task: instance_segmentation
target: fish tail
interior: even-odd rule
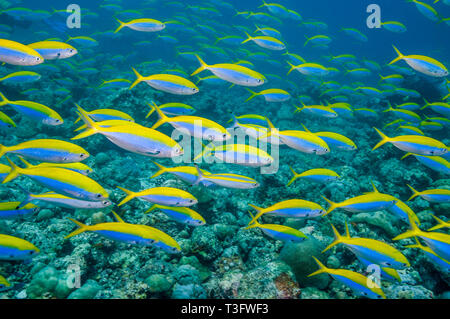
[[[4,94],[0,92],[0,99],[1,97],[0,106],[2,106],[10,103],[10,101],[3,95]]]
[[[0,158],[3,157],[4,154],[7,153],[8,149],[9,148],[1,144],[0,145]]]
[[[403,246],[406,248],[416,248],[423,249],[424,247],[419,241],[416,236],[415,238],[414,236],[414,238],[416,242],[416,244],[408,245]]]
[[[257,139],[259,140],[270,137],[271,136],[275,134],[278,138],[278,130],[274,127],[273,123],[268,119],[270,118],[265,117],[265,118],[270,129],[270,131],[268,133],[264,134]]]
[[[259,227],[261,225],[257,220],[256,216],[252,216],[254,215],[249,211],[247,212],[250,214],[251,218],[252,218],[247,227],[243,228],[246,229],[256,228]],[[249,205],[251,206],[250,203]]]
[[[397,58],[396,58],[389,63],[389,65],[390,65],[404,58],[404,56],[394,45],[393,47],[397,54],[398,55]]]
[[[319,270],[316,271],[308,275],[307,277],[309,277],[324,273],[328,273],[328,268],[319,261],[316,257],[312,256],[312,257],[315,261],[319,267]]]
[[[198,175],[197,174],[197,179],[195,181],[192,185],[192,186],[197,185],[203,180],[204,180],[204,176],[200,169],[199,168],[197,164],[194,164],[195,167]]]
[[[152,114],[154,113],[155,109],[152,105],[148,104],[150,106],[150,110],[145,117],[146,118],[147,118]],[[154,101],[151,102],[154,103]]]
[[[79,228],[74,231],[68,235],[64,237],[64,239],[68,239],[68,238],[72,237],[89,230],[89,226],[82,223],[71,218],[67,218],[70,220],[78,226]]]
[[[248,92],[249,91],[251,94],[252,95],[243,102],[246,102],[252,99],[260,93],[255,92],[248,88],[246,88]]]
[[[78,105],[76,104],[77,108],[77,112],[81,119],[82,119],[86,126],[87,129],[74,137],[70,139],[73,140],[84,138],[92,135],[97,133],[99,129],[98,125],[90,118],[88,113]]]
[[[341,243],[342,243],[344,236],[341,236],[335,227],[331,223],[331,226],[333,230],[334,237],[334,241],[323,250],[322,253],[323,253],[335,246]],[[348,238],[349,236],[348,226],[346,222],[346,228]]]
[[[401,161],[402,160],[407,157],[411,155],[413,155],[413,153],[406,153],[405,155],[401,157]]]
[[[410,226],[410,229],[407,231],[393,238],[392,240],[399,240],[423,235],[423,231],[421,231],[418,227],[415,222],[409,214],[408,213],[408,218]]]
[[[426,108],[431,104],[424,98],[425,105],[424,106],[419,109],[422,110]],[[445,101],[445,98],[444,99]]]
[[[131,191],[118,186],[116,187],[126,193],[126,197],[116,206],[120,206],[124,204],[132,199],[136,197],[136,193],[135,193]]]
[[[308,38],[305,34],[305,38],[307,39],[304,44],[304,47],[307,45],[310,40],[310,38]]]
[[[168,116],[164,114],[156,104],[154,101],[152,101],[153,105],[152,105],[148,103],[148,105],[154,109],[157,113],[159,117],[159,119],[152,127],[152,129],[155,129],[160,126],[167,122],[168,122],[169,118]]]
[[[438,224],[434,226],[427,230],[427,231],[431,231],[439,229],[445,227],[446,223],[441,219],[437,217],[433,214],[431,216],[435,219]]]
[[[214,150],[214,146],[212,147],[205,145],[202,142],[203,148],[202,152],[201,152],[193,159],[194,161],[202,157],[206,156],[210,156],[211,152]]]
[[[287,74],[288,75],[296,68],[293,64],[288,61],[287,60],[288,65],[289,63],[290,69]]]
[[[20,190],[26,195],[26,198],[18,205],[17,209],[20,209],[27,205],[28,203],[32,202],[33,198],[32,199],[32,194],[27,190],[21,186],[19,185],[17,185]]]
[[[406,201],[409,201],[416,197],[420,195],[420,192],[419,192],[413,188],[413,187],[408,184],[407,185],[413,193],[409,199]]]
[[[130,90],[134,87],[139,83],[143,81],[144,79],[144,77],[138,73],[138,71],[136,69],[132,68],[133,71],[137,78],[136,79],[131,85],[128,89]]]
[[[11,167],[11,169],[9,173],[4,179],[2,182],[2,184],[4,184],[14,179],[23,173],[23,169],[19,167],[15,164],[7,157],[7,160],[9,164]]]
[[[120,30],[125,26],[125,23],[116,18],[117,22],[119,22],[120,26],[119,24],[119,27],[113,32],[116,33]]]
[[[255,33],[261,30],[259,26],[255,24],[254,24],[256,28],[257,29],[253,32]]]
[[[257,219],[264,214],[264,209],[260,207],[251,204],[247,204],[251,207],[256,210],[257,213],[256,213],[254,217],[252,215],[252,219],[249,223],[249,225],[255,223],[256,223]]]
[[[196,53],[195,55],[200,63],[202,65],[192,73],[191,76],[195,75],[199,73],[208,68],[208,66]]]
[[[389,142],[390,138],[383,133],[381,131],[374,127],[374,128],[380,136],[383,139],[377,144],[376,144],[372,150],[372,151],[378,148],[388,142]]]
[[[158,163],[154,161],[152,161],[158,168],[159,169],[155,174],[150,177],[151,179],[159,176],[167,172],[168,170],[167,168]]]
[[[299,176],[300,175],[296,172],[295,171],[290,165],[289,168],[293,174],[294,175],[291,180],[290,180],[286,186],[290,186]]]
[[[241,42],[241,44],[242,44],[252,40],[253,39],[246,31],[245,33],[247,37],[248,38]]]
[[[27,161],[21,156],[18,156],[20,160],[21,160],[24,165],[25,163],[26,168],[31,168],[35,166],[36,165],[33,165]]]
[[[146,214],[158,208],[158,205],[156,204],[152,204],[152,206],[144,212]]]
[[[328,214],[335,209],[338,208],[338,204],[328,199],[323,196],[322,197],[330,206],[327,210],[325,214],[323,216],[327,215]]]

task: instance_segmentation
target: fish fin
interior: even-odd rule
[[[248,92],[249,91],[251,94],[252,95],[243,102],[246,102],[252,99],[256,96],[260,94],[256,92],[255,92],[248,88],[246,88]]]
[[[398,55],[397,58],[396,58],[389,63],[389,65],[390,65],[404,58],[404,56],[394,45],[393,47],[397,54]]]
[[[15,164],[7,157],[6,157],[8,162],[11,167],[11,169],[9,173],[4,179],[2,182],[2,184],[4,184],[14,179],[20,175],[23,171],[23,169],[19,167]]]
[[[416,197],[420,195],[420,192],[419,192],[413,188],[413,187],[408,184],[407,185],[413,193],[409,199],[406,201],[409,201]]]
[[[67,218],[70,220],[78,226],[79,228],[74,231],[68,235],[64,237],[64,239],[68,239],[68,238],[72,237],[89,230],[89,226],[75,220],[71,218]]]
[[[116,219],[119,223],[125,223],[125,222],[116,212],[112,211],[113,214]]]
[[[120,24],[118,28],[113,32],[116,33],[120,30],[125,26],[125,23],[116,18],[117,22],[121,23]]]
[[[154,108],[154,109],[157,113],[159,117],[159,120],[150,128],[155,129],[160,126],[169,121],[171,119],[166,115],[164,114],[156,104],[154,101],[152,101],[153,105],[150,105],[148,102],[148,105]]]
[[[195,75],[199,73],[208,68],[208,66],[196,53],[195,55],[199,61],[201,65],[201,66],[192,73],[191,76]]]
[[[136,77],[136,79],[131,85],[128,89],[129,90],[130,90],[138,84],[143,81],[144,81],[144,77],[140,74],[138,72],[136,69],[132,68],[133,71]]]
[[[307,277],[309,277],[324,273],[328,273],[328,268],[324,265],[314,256],[311,257],[315,260],[315,261],[319,267],[319,270],[316,271],[308,275]]]
[[[331,212],[332,211],[339,207],[338,204],[338,203],[333,202],[325,197],[323,195],[322,198],[331,206],[327,209],[326,213],[322,216],[325,216]]]
[[[295,171],[290,165],[289,168],[293,174],[294,175],[291,179],[286,186],[288,187],[289,186],[298,178],[300,174],[299,174],[296,172]]]
[[[136,193],[133,192],[124,188],[118,186],[116,187],[126,193],[126,197],[116,206],[120,206],[124,204],[132,199],[136,197]]]
[[[168,169],[160,164],[154,161],[152,161],[154,165],[155,164],[158,168],[159,170],[154,174],[150,177],[151,179],[159,176],[169,171],[168,170]]]
[[[390,138],[383,133],[381,131],[374,127],[374,128],[378,134],[379,134],[382,139],[380,142],[373,147],[372,151],[378,148],[388,142],[389,142]]]
[[[434,226],[427,230],[427,231],[431,231],[436,230],[442,228],[446,226],[446,222],[445,222],[441,219],[437,217],[433,214],[431,216],[435,219],[438,224]]]
[[[373,193],[379,193],[379,192],[376,187],[372,180],[371,179],[371,183],[373,188]]]
[[[343,238],[348,237],[346,236],[341,236],[333,224],[331,224],[332,230],[333,228],[334,237],[334,241],[323,250],[322,253],[323,253],[335,246],[343,242]],[[348,226],[346,222],[346,230],[348,234]]]
[[[193,186],[198,185],[203,179],[204,181],[204,176],[197,164],[194,164],[195,167],[198,175],[196,180],[195,181],[191,186]]]
[[[308,130],[305,125],[301,123],[301,124],[303,128],[306,132],[310,133],[312,132]]]

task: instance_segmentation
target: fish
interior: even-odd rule
[[[264,135],[259,137],[259,140],[266,138],[270,136],[278,137],[282,143],[292,148],[305,153],[311,154],[322,155],[326,154],[330,151],[329,147],[326,142],[316,135],[310,132],[305,131],[289,130],[280,131],[274,127],[270,120],[267,118],[268,123],[271,129],[268,133]]]
[[[165,123],[168,123],[174,127],[182,132],[188,132],[192,136],[210,141],[221,141],[228,140],[231,136],[225,128],[219,124],[211,120],[204,118],[195,116],[181,115],[182,116],[169,117],[161,111],[157,105],[153,101],[153,105],[147,104],[154,108],[159,116],[159,120],[152,126],[152,130],[157,128]]]
[[[426,3],[416,0],[406,0],[407,2],[411,2],[415,4],[417,9],[421,13],[426,17],[431,20],[436,22],[439,21],[439,15],[435,9],[430,5]]]
[[[399,56],[392,61],[388,64],[392,64],[400,60],[404,60],[411,68],[418,72],[434,77],[446,77],[449,73],[446,67],[440,62],[432,58],[426,56],[418,55],[410,55],[404,56],[394,45],[393,47],[397,54]]]
[[[399,136],[392,138],[389,137],[376,128],[374,128],[381,137],[382,139],[379,143],[375,145],[372,151],[378,148],[386,143],[390,143],[401,150],[404,151],[416,154],[430,156],[439,156],[448,153],[448,147],[441,142],[432,138],[424,136],[412,135],[407,135]]]
[[[372,183],[373,188],[373,192],[371,192],[351,198],[339,203],[335,203],[331,201],[323,196],[321,197],[330,205],[325,215],[326,215],[337,208],[340,208],[350,212],[369,212],[381,210],[388,209],[397,203],[398,199],[390,195],[386,194],[379,193],[374,184]]]
[[[374,264],[395,269],[403,269],[411,266],[406,257],[398,250],[392,246],[378,240],[367,238],[350,237],[348,225],[346,222],[346,236],[341,236],[335,227],[331,224],[334,235],[334,241],[323,250],[322,254],[338,244],[343,244],[348,248],[356,255]]]
[[[249,224],[253,223],[255,221],[263,215],[279,216],[283,217],[296,218],[312,218],[325,215],[326,210],[321,206],[313,202],[300,199],[292,199],[279,202],[266,208],[262,208],[252,204],[248,204],[257,211],[257,214],[254,216]]]
[[[253,37],[246,33],[247,39],[241,42],[243,44],[249,41],[253,41],[255,43],[259,46],[270,50],[280,51],[286,49],[286,45],[283,42],[276,38],[269,36],[259,36]]]
[[[408,245],[405,246],[405,248],[417,248],[423,251],[427,257],[431,260],[433,264],[437,266],[438,268],[447,273],[450,273],[450,261],[444,259],[438,255],[431,249],[428,247],[421,244],[417,238],[416,236],[415,238],[416,244]]]
[[[312,256],[315,261],[320,269],[308,275],[308,277],[314,276],[319,274],[326,273],[335,279],[349,287],[359,296],[366,297],[372,299],[386,299],[386,297],[380,286],[369,277],[366,277],[358,273],[349,270],[343,269],[334,269],[328,268],[321,263],[316,257]]]
[[[117,110],[113,109],[96,109],[94,110],[86,113],[91,119],[97,122],[100,122],[110,120],[120,120],[132,122],[136,121],[128,114],[122,111]],[[81,118],[82,117],[78,117],[75,121],[74,123],[80,122]],[[79,107],[79,105],[75,103],[76,106]]]
[[[0,82],[9,83],[20,84],[33,82],[38,81],[41,77],[42,76],[38,73],[30,71],[17,71],[19,72],[14,72],[7,75],[1,78],[0,77]]]
[[[0,62],[2,62],[13,65],[26,66],[34,66],[40,64],[44,62],[44,58],[35,50],[25,45],[15,41],[4,39],[0,39]]]
[[[158,204],[154,204],[144,213],[148,213],[155,210],[159,210],[170,217],[172,219],[180,223],[186,224],[192,226],[201,226],[206,224],[205,219],[199,214],[190,208],[188,207],[179,207],[167,206]]]
[[[124,149],[141,155],[155,157],[172,157],[181,156],[184,152],[182,148],[178,143],[168,136],[162,133],[152,129],[138,125],[120,125],[102,128],[95,122],[91,120],[84,110],[80,107],[78,107],[79,116],[80,116],[87,126],[86,130],[70,139],[74,140],[84,138],[96,134],[101,134],[108,138],[111,142]]]
[[[118,28],[113,32],[116,33],[122,29],[123,27],[127,27],[131,29],[136,31],[147,32],[156,32],[165,29],[166,25],[162,22],[154,19],[143,18],[139,19],[134,19],[126,23],[116,19],[119,24],[120,24]]]
[[[165,173],[168,173],[174,176],[191,185],[195,183],[198,178],[198,172],[196,168],[192,166],[181,166],[168,168],[158,163],[153,161],[153,163],[160,169],[156,173],[151,176],[151,178],[155,178]],[[213,183],[205,181],[202,181],[199,183],[205,186],[209,186]],[[207,175],[211,173],[205,170],[201,169],[202,174]]]
[[[64,123],[64,121],[60,115],[52,109],[42,104],[30,101],[11,101],[6,98],[1,92],[0,97],[2,99],[0,102],[0,106],[6,105],[10,105],[12,107],[18,112],[34,120],[46,125],[56,126]]]
[[[130,244],[134,244],[144,246],[154,246],[162,249],[170,253],[178,253],[182,250],[177,242],[171,237],[165,233],[155,228],[145,225],[141,225],[125,223],[114,211],[113,213],[117,220],[117,222],[101,223],[94,225],[86,225],[71,218],[67,218],[79,227],[79,228],[63,238],[68,239],[84,232],[89,231],[96,233],[109,239]]]
[[[338,113],[331,108],[332,107],[321,105],[308,105],[308,106],[302,103],[302,107],[297,107],[296,105],[296,111],[295,109],[294,114],[298,112],[303,112],[305,111],[311,114],[316,115],[327,118],[333,118],[338,117]]]
[[[22,168],[19,167],[8,158],[7,159],[11,169],[9,173],[4,179],[2,183],[3,184],[7,183],[21,175],[27,176],[42,185],[60,194],[79,199],[91,201],[99,201],[106,200],[109,196],[102,186],[92,179],[82,174],[77,172],[56,167]]]
[[[64,59],[69,58],[77,54],[78,52],[76,48],[64,42],[54,41],[40,41],[36,42],[26,45],[33,49],[37,52],[46,60]]]
[[[177,95],[191,95],[195,94],[199,92],[199,88],[195,84],[188,80],[180,76],[169,74],[155,74],[148,76],[144,77],[137,72],[133,67],[132,69],[136,76],[136,79],[129,88],[129,91],[139,83],[144,81],[150,86],[157,90]]]
[[[240,165],[244,166],[255,167],[260,167],[264,166],[269,165],[274,162],[274,158],[265,151],[261,149],[251,145],[243,144],[228,144],[216,146],[209,145],[204,147],[203,151],[194,158],[194,161],[202,157],[208,157],[213,156],[222,161],[226,163],[231,163]]]
[[[421,163],[426,166],[438,172],[448,175],[450,174],[450,164],[445,158],[438,156],[427,156],[416,154],[411,153],[407,153],[401,158],[402,160],[405,158],[412,155]]]
[[[251,94],[251,96],[244,101],[246,102],[252,99],[257,96],[263,96],[266,102],[283,102],[288,100],[292,97],[291,96],[287,91],[280,89],[267,89],[259,92],[255,92],[247,88],[247,89]]]
[[[241,65],[224,63],[220,64],[208,65],[197,55],[196,56],[201,65],[200,67],[191,74],[191,76],[198,74],[204,70],[210,70],[213,74],[226,81],[237,85],[248,86],[250,87],[262,85],[265,81],[265,77],[261,74],[253,70],[248,68]]]
[[[262,230],[264,234],[265,234],[271,238],[285,242],[300,242],[304,241],[307,237],[305,234],[298,230],[287,226],[276,224],[260,224],[253,216],[249,211],[252,218],[253,222],[243,229],[258,228]]]
[[[41,207],[46,204],[51,207],[62,207],[72,209],[101,209],[112,205],[111,201],[106,199],[101,201],[90,201],[74,198],[59,194],[55,192],[48,192],[40,194],[33,194],[23,188],[20,186],[18,187],[25,193],[27,197],[19,204],[17,208],[20,209],[24,208],[31,203],[31,204],[38,203],[38,206]]]
[[[293,182],[299,178],[303,178],[309,181],[321,183],[328,183],[334,181],[340,177],[337,173],[329,169],[320,168],[316,169],[312,169],[305,171],[301,173],[297,173],[290,165],[289,167],[294,176],[292,177],[286,186],[290,186]]]
[[[39,254],[40,250],[36,246],[29,242],[23,239],[16,237],[4,234],[0,234],[0,260],[18,261],[22,261],[27,260],[33,258]]]
[[[192,115],[196,110],[191,106],[183,103],[177,102],[170,102],[172,103],[167,103],[157,106],[161,111],[162,112],[167,115]],[[145,118],[148,118],[155,110],[155,109],[152,105],[151,108]]]
[[[25,217],[30,216],[36,213],[39,209],[39,207],[34,204],[30,203],[27,204],[20,207],[21,202],[0,202],[0,220],[5,219],[16,219]]]
[[[169,206],[177,206],[186,207],[190,206],[195,205],[198,201],[194,196],[187,192],[183,190],[171,187],[155,187],[141,191],[137,192],[133,192],[124,188],[118,186],[116,187],[126,193],[126,197],[117,205],[120,206],[135,198],[139,198],[152,203],[157,204]]]
[[[397,33],[403,33],[407,31],[407,30],[406,26],[402,23],[397,21],[384,21],[386,22],[381,22],[381,27],[389,31]]]
[[[287,74],[290,74],[293,70],[297,70],[299,72],[304,75],[321,76],[325,76],[329,74],[329,69],[319,64],[315,63],[305,63],[295,66],[288,61],[288,65],[289,63],[290,69]]]
[[[5,146],[0,144],[0,157],[9,153],[19,155],[26,158],[43,162],[58,163],[76,163],[85,160],[90,156],[89,152],[80,146],[69,142],[55,139],[37,139],[33,140],[29,140],[13,146]]]
[[[224,187],[228,188],[241,189],[253,189],[261,185],[255,180],[249,177],[241,175],[228,173],[216,174],[208,173],[210,174],[203,174],[196,164],[195,167],[197,170],[197,178],[193,185],[197,185],[201,182],[207,182]]]
[[[444,233],[436,232],[426,232],[421,230],[411,218],[410,220],[410,229],[403,233],[393,238],[392,240],[395,241],[413,237],[420,237],[433,252],[441,258],[450,261],[450,235]]]
[[[421,109],[422,110],[428,107],[429,107],[434,111],[443,115],[447,118],[450,118],[450,103],[440,102],[429,103],[429,102],[425,100],[425,104],[426,103]]]
[[[435,189],[427,190],[420,192],[414,189],[411,185],[407,184],[407,185],[413,193],[409,199],[407,200],[409,201],[413,199],[418,196],[419,196],[425,200],[434,203],[446,203],[450,202],[450,190],[446,189]]]

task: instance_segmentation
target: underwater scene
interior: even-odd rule
[[[62,1],[0,0],[0,299],[450,299],[450,81],[447,67],[450,63],[450,0],[322,0],[310,1],[288,0],[186,0],[80,0]]]

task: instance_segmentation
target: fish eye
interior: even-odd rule
[[[29,251],[28,253],[29,255],[33,255],[34,251]]]
[[[195,201],[192,199],[190,199],[189,202],[192,203]]]
[[[40,58],[38,57],[35,58],[37,59],[35,60],[40,61]]]
[[[82,158],[86,155],[82,153],[83,154],[80,154],[81,159]]]
[[[103,203],[104,205],[108,205],[110,203],[108,201],[104,201]]]
[[[386,264],[387,266],[391,266],[391,263],[387,262]]]
[[[101,198],[103,196],[100,194],[96,194],[96,195],[97,198]]]

